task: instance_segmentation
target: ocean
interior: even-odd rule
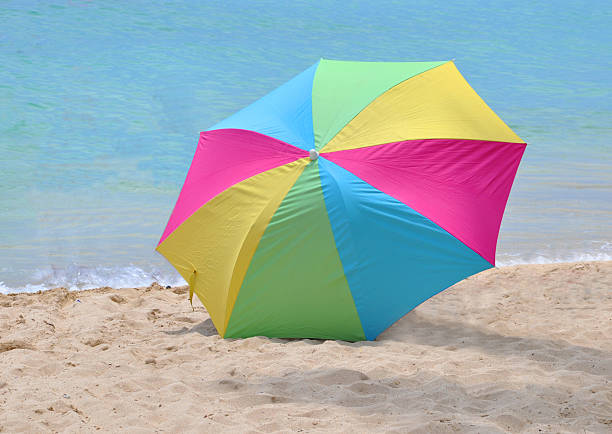
[[[273,2],[39,1],[19,0],[0,3],[0,292],[31,291],[63,285],[70,288],[117,287],[183,283],[180,277],[154,249],[165,226],[193,156],[199,133],[285,82],[323,57],[342,60],[397,61],[455,60],[457,67],[480,95],[513,130],[528,143],[504,216],[497,251],[497,265],[612,259],[612,6],[611,2],[531,1],[497,2],[392,1],[362,2]]]

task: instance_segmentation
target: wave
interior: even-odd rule
[[[496,266],[500,267],[529,264],[546,264],[559,263],[576,262],[599,261],[612,261],[612,254],[606,253],[572,253],[557,256],[535,255],[500,255],[496,260]]]
[[[122,267],[112,266],[89,267],[85,266],[72,265],[64,268],[49,266],[44,267],[36,271],[32,276],[32,282],[21,286],[9,286],[0,280],[0,293],[35,292],[62,286],[72,290],[79,290],[103,287],[123,288],[148,286],[155,282],[163,286],[175,286],[186,285],[185,280],[175,271],[171,269],[165,270],[154,268],[148,270],[132,265]],[[597,253],[570,253],[557,256],[543,255],[526,255],[502,253],[498,255],[496,263],[498,267],[527,264],[544,264],[568,262],[597,261],[612,261],[612,254],[605,252]]]
[[[32,277],[32,282],[21,286],[9,286],[0,280],[0,293],[33,292],[59,287],[65,287],[71,290],[91,289],[106,286],[116,288],[139,287],[148,286],[155,282],[165,286],[178,286],[187,284],[175,270],[163,270],[155,268],[147,270],[134,265],[124,266],[107,266],[93,267],[72,265],[64,268],[49,266],[44,267],[35,271]]]

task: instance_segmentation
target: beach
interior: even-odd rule
[[[205,309],[194,299],[194,309],[190,308],[187,287],[103,288],[74,292],[61,288],[30,294],[0,295],[0,432],[89,432],[97,430],[139,432],[563,432],[610,432],[612,425],[612,261],[512,266],[492,269],[466,279],[417,307],[372,342],[350,342],[256,337],[242,340],[220,339]]]
[[[0,193],[0,432],[166,432],[190,433],[339,432],[612,433],[612,85],[610,63],[612,1],[587,8],[576,2],[381,2],[240,2],[107,2],[8,0],[1,5]],[[225,337],[258,334],[310,337],[221,339],[216,323]],[[208,311],[196,296],[190,305],[188,281],[198,295],[206,291]],[[411,311],[405,311],[455,282]]]

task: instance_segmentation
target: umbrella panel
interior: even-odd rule
[[[213,198],[190,216],[159,245],[157,250],[173,264],[208,310],[212,320],[220,334],[224,334],[225,325],[244,275],[257,245],[272,216],[287,193],[298,178],[307,163],[308,159],[302,159],[264,172],[237,183]]]
[[[311,127],[314,131],[316,149],[319,150],[341,130],[353,118],[377,97],[398,84],[410,78],[441,65],[446,62],[352,62],[321,59],[312,84],[312,98],[313,120]]]
[[[408,140],[445,138],[454,139],[465,139],[519,143],[523,142],[486,104],[476,93],[460,74],[452,61],[406,80],[376,98],[334,136],[326,145],[321,148],[321,152],[329,152]]]
[[[259,335],[274,337],[304,337],[324,339],[363,340],[364,335],[335,244],[322,192],[317,160],[310,163],[279,206],[260,241],[237,297],[224,337],[245,337]]]
[[[371,340],[406,313],[430,297],[468,276],[491,267],[489,263],[442,228],[403,203],[379,190],[332,162],[320,157],[321,182],[336,245],[363,328],[366,338]]]

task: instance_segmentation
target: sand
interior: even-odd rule
[[[166,289],[155,284],[147,288],[115,290],[110,287],[72,293],[60,288],[38,294],[0,295],[0,429],[6,432],[89,432],[93,431],[164,432],[482,432],[612,432],[612,261],[566,264],[513,266],[490,270],[466,280],[422,304],[372,342],[351,343],[334,341],[271,339],[259,337],[242,340],[221,340],[203,306],[190,309],[185,287]]]

